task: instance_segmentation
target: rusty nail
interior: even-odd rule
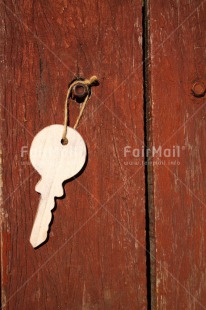
[[[76,84],[72,89],[72,98],[75,99],[80,99],[84,97],[89,93],[88,86],[80,82],[81,83]]]
[[[200,82],[195,82],[192,87],[192,91],[194,96],[197,97],[203,97],[205,95],[206,89],[204,83],[199,81]]]

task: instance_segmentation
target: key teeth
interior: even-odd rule
[[[35,220],[32,230],[30,238],[30,242],[33,248],[37,248],[38,247],[47,240],[49,229],[52,218],[52,210],[53,210],[55,206],[54,199],[53,202],[53,207],[50,208],[50,211],[48,208],[46,211],[46,219],[43,219],[43,221],[41,221],[42,217],[42,214],[39,214],[39,209],[38,209]],[[43,207],[40,204],[39,208]],[[40,216],[40,220],[39,222],[39,218]],[[43,201],[42,201],[43,203],[45,202]],[[45,217],[45,214],[43,214],[44,215]]]
[[[43,243],[44,243],[47,238],[47,234],[48,232],[47,230],[46,237],[44,239],[38,240],[33,240],[32,236],[30,239],[30,242],[33,248],[37,248],[38,247]]]
[[[61,183],[61,185],[57,188],[59,189],[56,189],[55,193],[55,197],[58,198],[62,197],[64,194],[63,183]]]
[[[52,211],[50,211],[50,221],[49,221],[47,230],[45,230],[40,236],[39,233],[36,239],[35,237],[31,232],[30,242],[33,248],[37,248],[38,247],[43,243],[45,242],[48,236],[48,233],[50,225],[52,218]]]

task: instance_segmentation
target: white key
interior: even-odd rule
[[[71,127],[67,127],[67,133],[68,145],[62,145],[61,141],[63,130],[63,125],[51,125],[40,131],[35,137],[31,145],[30,152],[30,159],[33,166],[39,173],[42,178],[37,184],[35,190],[41,194],[41,197],[30,238],[31,243],[34,248],[38,246],[46,240],[49,226],[52,218],[52,214],[51,212],[55,205],[54,197],[62,197],[64,193],[62,183],[74,176],[81,170],[86,160],[87,151],[85,143],[83,139],[79,133]]]

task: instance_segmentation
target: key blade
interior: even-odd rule
[[[54,197],[50,198],[45,197],[41,196],[37,212],[32,230],[30,238],[30,242],[34,249],[40,245],[47,240],[49,225],[51,221],[52,217],[52,212],[51,212],[55,205]]]

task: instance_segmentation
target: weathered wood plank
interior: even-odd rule
[[[142,1],[74,1],[42,1],[8,1],[1,4],[1,18],[3,22],[4,44],[4,64],[2,72],[3,95],[1,116],[2,120],[3,184],[2,279],[3,305],[9,309],[146,309],[145,217],[144,196],[144,168],[125,164],[124,147],[128,146],[141,148],[143,139],[142,67],[142,32],[141,9]],[[34,189],[39,177],[28,161],[28,152],[32,139],[38,131],[49,125],[63,122],[64,102],[68,83],[78,74],[87,78],[95,74],[100,80],[100,86],[94,89],[93,94],[80,125],[79,130],[87,144],[89,156],[86,169],[78,179],[65,185],[66,198],[59,200],[48,243],[36,250],[30,246],[29,237],[39,200],[39,196]],[[73,103],[70,106],[70,117],[72,126],[79,111],[77,104]]]
[[[155,275],[156,289],[153,293],[157,300],[153,300],[155,309],[206,309],[206,261],[205,257],[206,249],[206,156],[205,149],[206,131],[205,120],[206,116],[205,97],[200,98],[194,97],[191,91],[194,82],[201,80],[206,84],[206,73],[205,69],[206,57],[205,49],[206,43],[205,31],[206,27],[206,1],[168,1],[160,0],[156,1],[150,0],[150,53],[151,65],[149,69],[151,78],[150,101],[151,118],[150,123],[151,137],[151,146],[173,149],[174,145],[180,147],[180,157],[177,153],[174,157],[164,158],[157,154],[153,157],[154,195],[154,218],[150,220],[155,222],[155,241],[152,245],[156,247],[152,254],[155,258],[156,276]],[[158,160],[165,160],[163,164],[157,165]]]

